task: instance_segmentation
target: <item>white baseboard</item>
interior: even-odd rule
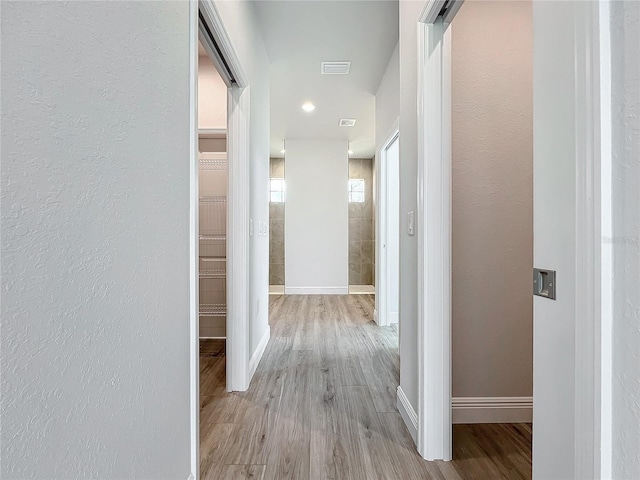
[[[400,323],[399,322],[399,313],[397,312],[389,312],[389,324],[391,325]]]
[[[249,369],[249,380],[250,382],[258,366],[266,348],[270,338],[270,326],[268,326],[266,330],[250,360]]]
[[[533,397],[454,397],[452,400],[452,422],[455,424],[478,423],[532,423]]]
[[[373,319],[376,324],[380,324],[378,322],[378,313],[376,309],[374,309],[373,315]]]
[[[397,386],[397,408],[415,443],[417,444],[417,415],[401,387]]]
[[[285,294],[288,295],[349,295],[349,290],[348,286],[342,287],[291,287],[285,286]]]

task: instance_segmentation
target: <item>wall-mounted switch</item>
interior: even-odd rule
[[[249,233],[250,237],[254,235],[254,230],[253,219],[250,219],[249,222]]]
[[[539,296],[555,300],[556,298],[556,271],[534,268],[533,273],[533,295]]]
[[[409,211],[407,215],[408,219],[408,221],[407,234],[413,236],[415,233],[415,214],[412,210],[410,213]]]

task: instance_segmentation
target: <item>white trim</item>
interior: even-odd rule
[[[601,289],[600,296],[600,392],[600,478],[608,479],[613,477],[613,431],[612,395],[613,389],[612,331],[613,317],[613,243],[601,243],[600,256]],[[598,28],[600,48],[599,75],[600,87],[600,232],[603,238],[613,238],[612,202],[613,198],[612,181],[612,100],[611,69],[611,35],[610,2],[598,2]]]
[[[193,474],[189,474],[189,477],[188,475],[187,480],[196,480]]]
[[[602,280],[611,278],[612,265],[610,257],[602,254],[602,236],[611,224],[611,211],[603,210],[603,206],[610,206],[611,193],[610,184],[602,183],[604,178],[611,179],[611,164],[605,159],[603,164],[601,113],[602,106],[607,114],[611,96],[601,98],[601,77],[610,73],[601,69],[602,53],[607,63],[609,59],[609,37],[600,35],[600,27],[605,23],[608,33],[609,11],[600,7],[599,2],[575,3],[575,110],[576,220],[575,364],[574,434],[575,448],[574,470],[576,478],[609,478],[611,461],[610,422],[601,422],[604,408],[604,418],[608,418],[610,394],[609,372],[602,371],[603,361],[606,368],[611,347],[607,330],[611,323],[611,310],[603,310],[602,295],[607,295],[607,286]],[[604,139],[605,146],[609,146],[609,140]],[[603,51],[600,45],[601,41],[605,43]]]
[[[452,400],[452,420],[454,424],[485,423],[531,423],[533,412],[533,397],[454,397]]]
[[[376,166],[376,195],[377,201],[375,207],[376,211],[375,258],[376,277],[375,294],[375,301],[376,323],[381,326],[386,326],[390,325],[389,298],[389,285],[387,245],[388,241],[388,171],[387,150],[395,141],[399,141],[399,119],[396,119],[386,140],[378,151]]]
[[[450,118],[450,73],[450,31],[440,18],[431,24],[418,23],[418,199],[416,220],[418,239],[418,379],[418,424],[417,447],[419,453],[427,460],[452,460],[451,386],[451,159],[448,139]]]
[[[388,321],[389,325],[392,325],[399,324],[399,312],[390,312],[388,317]]]
[[[602,248],[602,234],[610,231],[610,189],[611,167],[603,142],[608,142],[605,122],[609,122],[607,91],[601,89],[608,88],[608,33],[600,30],[609,23],[607,2],[577,2],[571,22],[575,29],[576,179],[576,274],[575,361],[574,433],[576,478],[609,478],[611,463],[610,373],[611,257],[608,247]],[[450,198],[450,120],[450,31],[449,24],[461,3],[455,5],[444,20],[436,19],[443,0],[428,0],[421,16],[419,25],[418,90],[419,94],[418,109],[419,148],[418,157],[418,225],[419,287],[418,342],[419,398],[418,451],[430,461],[447,454],[451,459],[451,432],[440,431],[441,420],[447,416],[447,408],[438,403],[450,385]]]
[[[270,339],[270,326],[268,326],[256,349],[251,358],[249,366],[249,379],[253,378],[253,377],[267,346]]]
[[[435,23],[437,21],[443,6],[447,3],[447,0],[427,0],[418,20],[420,23],[431,24]],[[444,16],[441,19],[447,28],[463,4],[464,0],[452,0],[446,11]]]
[[[249,86],[249,82],[241,63],[232,44],[229,36],[224,26],[216,6],[212,0],[199,0],[200,11],[203,15],[206,23],[214,37],[216,44],[235,79],[238,87],[243,88]],[[221,75],[228,87],[232,86],[226,82],[226,75]],[[209,48],[208,42],[202,42],[205,49]],[[215,64],[215,58],[211,57]]]
[[[378,318],[378,313],[376,309],[374,309],[373,315],[373,319],[375,323],[379,325]]]
[[[226,367],[227,391],[243,391],[248,388],[250,379],[249,370],[250,359],[249,346],[249,202],[250,197],[248,140],[250,137],[250,90],[248,80],[215,5],[212,0],[199,0],[199,8],[222,56],[237,83],[231,84],[225,80],[228,87],[227,127],[228,179],[227,248],[227,359]]]
[[[349,295],[349,290],[348,286],[346,287],[291,287],[285,286],[285,294],[288,295]]]
[[[418,419],[416,412],[410,403],[402,388],[398,385],[397,390],[397,408],[413,440],[417,443]]]
[[[199,393],[200,378],[199,367],[199,239],[199,212],[198,175],[199,157],[197,129],[198,119],[198,30],[198,7],[196,2],[190,2],[189,13],[189,86],[190,129],[189,174],[190,183],[189,202],[189,397],[190,412],[189,416],[190,426],[190,472],[189,479],[197,480],[200,471],[199,464],[200,460],[199,451],[200,436],[199,427],[200,400]]]
[[[227,235],[227,391],[247,391],[250,382],[249,321],[250,316],[249,303],[249,165],[248,139],[250,134],[250,107],[249,102],[250,94],[249,87],[242,89],[235,86],[229,89],[228,116],[228,163],[229,169]]]

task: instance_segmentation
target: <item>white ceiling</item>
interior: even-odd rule
[[[375,95],[389,60],[398,41],[398,1],[318,1],[314,0],[280,1],[261,0],[254,3],[271,64],[270,80],[271,98],[271,156],[281,157],[283,139],[348,139],[354,157],[371,158],[375,153]],[[320,75],[321,61],[351,61],[350,75]],[[356,127],[338,127],[339,118],[356,118]],[[304,112],[300,106],[306,101],[314,102],[316,109],[310,113]]]

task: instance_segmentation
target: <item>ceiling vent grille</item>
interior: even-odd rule
[[[351,62],[321,62],[321,74],[349,74],[350,70],[350,66]]]
[[[356,122],[356,119],[340,119],[339,124],[339,126],[344,127],[351,127],[355,126]]]

